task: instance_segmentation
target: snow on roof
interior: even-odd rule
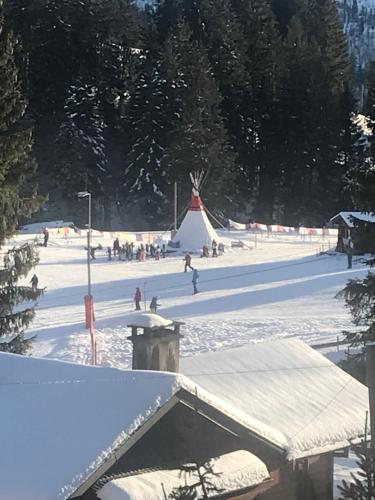
[[[9,354],[0,353],[0,428],[7,431],[1,432],[0,475],[0,498],[16,500],[48,500],[69,497],[108,457],[115,448],[124,441],[162,406],[181,386],[179,379],[184,377],[175,374],[135,371],[126,372],[109,368],[99,368]]]
[[[136,326],[142,328],[151,328],[166,327],[172,325],[173,321],[164,318],[156,314],[152,313],[138,313],[131,316],[128,320],[128,326]]]
[[[353,219],[356,219],[360,221],[367,222],[375,223],[375,216],[373,213],[369,212],[356,212],[342,211],[331,219],[332,222],[335,222],[336,219],[340,217],[342,218],[347,226],[351,228],[354,227],[354,223]]]
[[[163,500],[171,494],[174,489],[181,486],[194,484],[199,480],[196,473],[190,475],[182,473],[180,469],[149,472],[114,480],[106,484],[97,494],[98,498],[102,500]],[[213,470],[219,476],[210,476],[210,480],[221,494],[257,485],[269,478],[266,466],[259,458],[247,451],[240,450],[217,457],[212,462]],[[218,492],[211,492],[210,496],[218,495]],[[197,494],[201,494],[199,488]]]
[[[207,245],[210,247],[214,239],[218,242],[220,239],[211,224],[204,210],[189,210],[182,222],[180,227],[177,232],[172,241],[180,243],[180,249],[192,252],[201,252],[203,245]]]
[[[242,347],[222,352],[212,352],[181,359],[181,371],[193,381],[227,405],[235,410],[237,416],[242,415],[243,424],[286,450],[289,459],[322,453],[348,446],[350,440],[360,437],[363,433],[365,417],[368,406],[368,389],[299,339],[286,339],[246,345]],[[255,422],[261,422],[267,432],[259,428],[253,429],[249,416]]]
[[[44,228],[49,228],[49,229],[53,228],[74,227],[74,223],[70,221],[58,220],[53,221],[34,223],[28,224],[20,227],[19,232],[21,233],[38,234],[42,232]]]

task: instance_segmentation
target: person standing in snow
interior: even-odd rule
[[[162,249],[161,251],[163,260],[165,258],[166,254],[166,245],[164,242],[162,245]]]
[[[198,292],[197,286],[197,282],[199,278],[199,275],[197,269],[193,269],[192,284],[193,282],[193,294],[197,294]]]
[[[352,240],[350,235],[349,235],[346,241],[345,248],[345,252],[347,256],[348,268],[348,269],[352,269],[352,260],[354,249],[353,241]]]
[[[217,257],[217,243],[215,239],[213,239],[212,244],[212,257]]]
[[[113,256],[119,255],[119,251],[120,247],[119,239],[117,238],[116,238],[113,243]]]
[[[183,260],[184,260],[185,264],[184,268],[184,272],[187,272],[187,268],[190,268],[193,272],[193,267],[191,266],[191,262],[192,258],[189,252],[187,252]]]
[[[30,282],[32,286],[32,290],[35,292],[37,290],[38,286],[38,278],[36,274],[35,273],[32,277]]]
[[[141,310],[141,308],[140,304],[142,299],[141,292],[139,287],[137,287],[136,290],[134,298],[136,310]]]
[[[46,247],[47,247],[48,242],[49,238],[49,233],[48,228],[44,228],[43,232],[44,238],[43,246]]]
[[[158,306],[159,308],[161,304],[158,304],[157,299],[159,298],[156,296],[152,298],[150,305],[150,311],[155,314],[156,314],[157,310]]]
[[[109,245],[107,248],[108,261],[111,261],[112,259],[112,249]]]

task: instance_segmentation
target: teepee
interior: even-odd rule
[[[190,173],[190,176],[193,187],[192,188],[192,194],[191,203],[188,211],[172,241],[175,244],[179,243],[179,248],[185,251],[196,252],[201,252],[203,245],[207,245],[210,249],[213,240],[219,241],[219,238],[215,230],[212,226],[207,216],[204,205],[199,195],[199,191],[203,178],[203,172],[198,173]]]

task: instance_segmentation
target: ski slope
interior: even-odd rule
[[[335,340],[351,319],[342,302],[334,297],[350,278],[364,277],[368,269],[356,261],[352,270],[347,269],[346,257],[342,255],[319,255],[320,250],[335,246],[334,238],[322,240],[318,237],[302,240],[296,236],[285,235],[257,237],[249,233],[223,231],[220,235],[228,251],[216,259],[203,259],[193,255],[192,265],[199,270],[198,296],[192,294],[191,272],[184,273],[182,255],[169,256],[159,261],[136,262],[108,261],[104,250],[97,252],[97,260],[92,263],[92,291],[95,303],[96,329],[99,362],[104,365],[122,368],[130,367],[131,346],[127,339],[129,332],[127,321],[134,309],[133,297],[137,285],[141,288],[147,308],[152,296],[158,296],[161,307],[158,312],[167,318],[183,321],[182,355],[228,348],[273,337],[285,337],[296,336],[311,344]],[[83,298],[87,291],[87,279],[85,235],[75,235],[66,239],[61,235],[51,234],[49,246],[40,248],[40,262],[36,270],[40,286],[46,287],[45,294],[37,306],[35,319],[27,334],[36,335],[33,351],[34,355],[82,363],[90,363],[90,341],[84,322]],[[94,237],[94,245],[101,243],[104,248],[112,241],[108,235]],[[243,248],[230,248],[230,242],[240,238],[247,245]],[[19,235],[10,244],[19,244],[33,235]]]

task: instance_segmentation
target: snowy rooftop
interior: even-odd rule
[[[331,219],[332,222],[336,222],[339,217],[340,217],[344,220],[345,224],[349,227],[354,227],[354,223],[353,219],[355,219],[364,222],[368,222],[375,223],[375,215],[371,212],[353,212],[343,211],[338,214]]]
[[[166,327],[172,325],[173,321],[162,317],[156,314],[150,313],[137,313],[128,318],[128,326],[136,326],[142,328],[153,328]]]
[[[235,410],[237,419],[241,419],[245,425],[285,450],[291,459],[325,452],[347,446],[350,440],[363,434],[366,411],[368,410],[368,391],[366,387],[347,374],[320,354],[298,339],[285,339],[246,345],[236,349],[207,353],[181,359],[181,371],[192,380],[217,398],[220,402]]]
[[[365,413],[368,408],[368,393],[366,388],[301,341],[289,339],[248,345],[240,348],[181,359],[183,372],[191,378],[178,374],[156,372],[128,371],[71,364],[57,361],[0,353],[0,429],[7,429],[1,436],[0,471],[0,497],[15,500],[48,500],[68,497],[107,460],[113,457],[113,452],[141,427],[143,423],[155,417],[156,412],[175,396],[183,390],[225,414],[251,431],[286,451],[289,458],[297,458],[348,446],[348,440],[360,436],[363,432]]]
[[[196,483],[198,479],[197,474],[182,474],[180,469],[150,472],[111,481],[104,486],[98,493],[98,497],[102,500],[164,500],[175,488]],[[210,480],[221,494],[232,491],[257,485],[269,478],[266,466],[258,457],[244,450],[240,450],[217,457],[212,461],[213,469],[218,476],[210,476]],[[213,496],[218,493],[213,492],[208,496]]]
[[[108,458],[112,451],[148,419],[173,395],[180,386],[179,380],[182,376],[165,373],[126,372],[109,368],[98,368],[42,359],[0,353],[0,399],[1,403],[0,428],[7,431],[1,433],[0,474],[0,498],[16,500],[46,500],[66,498]]]

